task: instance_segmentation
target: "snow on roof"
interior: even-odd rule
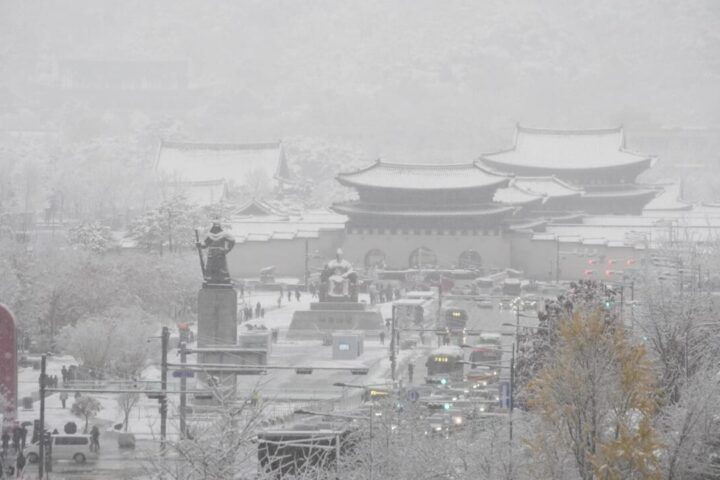
[[[583,193],[582,189],[570,185],[554,176],[531,177],[519,176],[513,179],[511,184],[521,190],[530,193],[547,197],[556,197],[579,196]]]
[[[680,184],[663,185],[663,192],[658,195],[645,206],[644,210],[691,210],[693,205],[682,200],[681,199]]]
[[[542,195],[525,191],[512,184],[505,188],[501,188],[496,190],[493,197],[493,202],[494,202],[506,205],[526,205],[532,203],[542,203],[544,198]]]
[[[479,166],[475,163],[457,164],[408,164],[383,162],[378,160],[373,164],[359,171],[338,174],[337,180],[345,186],[415,190],[471,189],[506,185],[509,181],[509,177]]]
[[[177,181],[197,181],[222,180],[231,181],[239,186],[262,182],[271,182],[276,179],[288,180],[288,170],[282,144],[281,142],[248,144],[208,143],[194,143],[161,141],[156,163],[156,171]]]
[[[456,355],[463,356],[464,353],[462,348],[456,345],[445,345],[439,347],[431,352],[432,355]]]
[[[216,204],[220,202],[225,198],[226,192],[226,184],[224,180],[209,180],[211,181],[193,182],[179,182],[175,183],[170,186],[174,194],[182,194],[189,204],[203,206]]]
[[[502,170],[509,166],[555,170],[576,170],[613,167],[638,164],[646,162],[648,167],[652,164],[652,156],[629,152],[624,149],[624,133],[622,127],[603,129],[581,130],[551,130],[522,127],[518,125],[516,129],[515,146],[508,150],[483,155],[482,159],[490,166]]]
[[[344,229],[347,217],[324,210],[303,212],[299,215],[285,215],[281,216],[269,215],[261,215],[234,217],[230,220],[231,227],[230,231],[236,240],[251,241],[290,240],[297,238],[318,238],[321,231],[338,231]]]

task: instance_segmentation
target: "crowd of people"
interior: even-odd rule
[[[2,450],[0,453],[0,479],[5,478],[22,478],[24,468],[26,464],[26,459],[24,454],[27,438],[27,429],[24,425],[16,424],[10,429],[6,429],[2,432],[1,439]],[[10,455],[15,455],[14,461],[10,460]]]

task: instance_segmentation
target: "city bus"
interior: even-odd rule
[[[427,384],[432,384],[447,385],[453,382],[459,382],[463,381],[464,373],[464,357],[462,348],[458,346],[443,346],[433,351],[428,357],[426,361],[427,374],[425,378]]]
[[[488,384],[493,383],[499,379],[500,365],[502,360],[501,335],[497,333],[483,333],[478,336],[475,344],[470,352],[469,360],[471,367],[466,377],[468,381],[472,382]]]

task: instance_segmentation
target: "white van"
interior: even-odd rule
[[[72,460],[79,464],[85,463],[88,460],[96,460],[98,456],[97,453],[90,450],[91,439],[91,435],[73,435],[57,434],[51,436],[52,446],[51,456],[53,461],[62,460]],[[39,460],[39,444],[36,443],[29,446],[25,449],[25,453],[27,461],[32,464],[36,464]]]

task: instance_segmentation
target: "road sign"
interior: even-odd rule
[[[178,378],[189,378],[194,377],[194,372],[189,370],[177,370],[172,373],[173,377]]]
[[[414,389],[410,389],[407,393],[407,397],[408,401],[410,401],[414,403],[418,401],[420,397],[420,395],[418,391]]]
[[[510,384],[508,381],[504,381],[499,383],[499,387],[500,407],[505,408],[510,408]]]

